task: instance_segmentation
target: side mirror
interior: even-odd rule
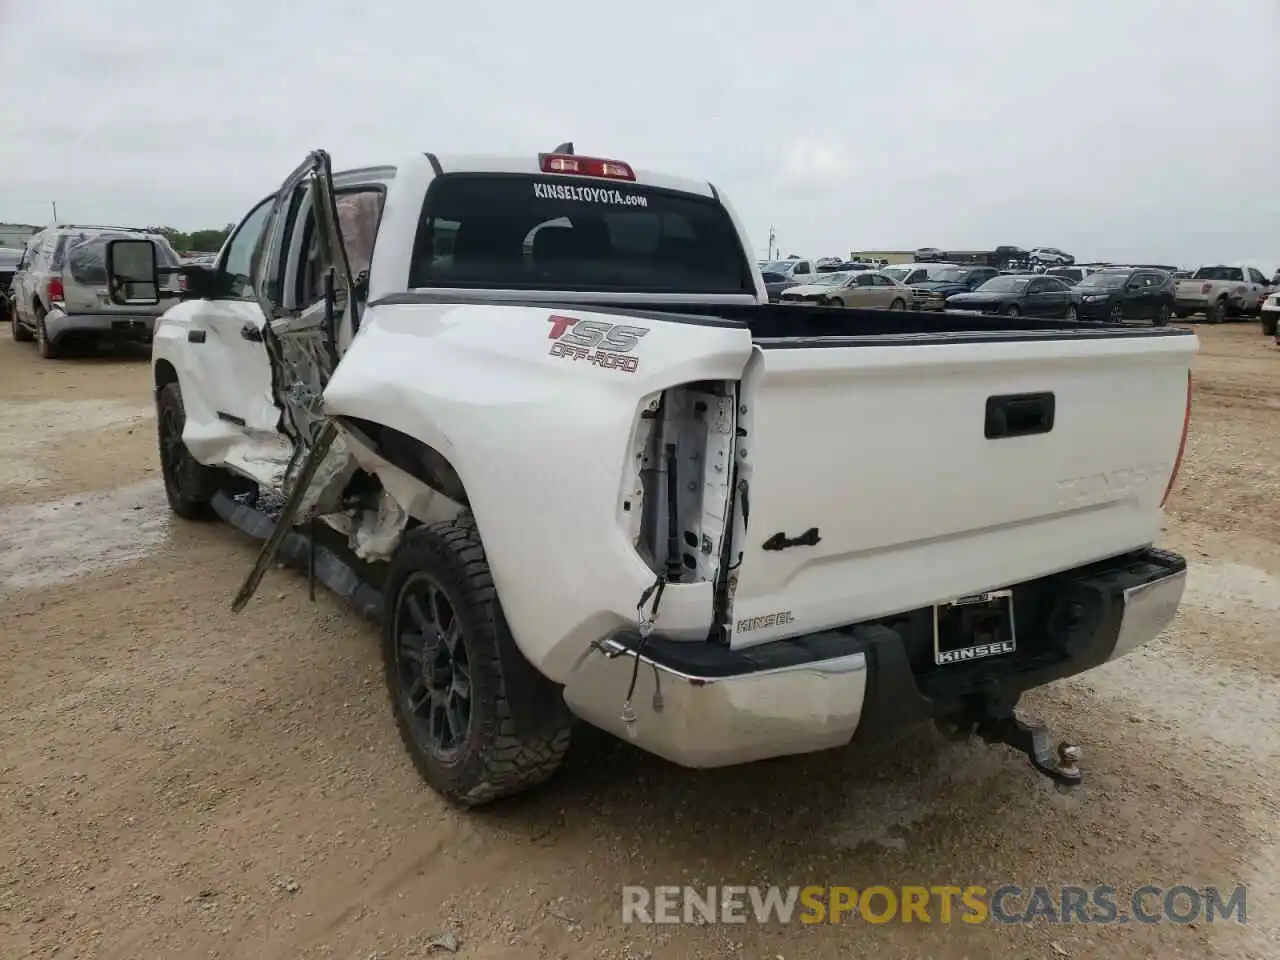
[[[110,301],[116,305],[151,306],[159,303],[159,271],[155,245],[149,240],[125,239],[112,239],[106,245],[105,262]]]
[[[215,267],[205,264],[184,264],[178,271],[183,286],[182,299],[215,299],[224,294],[219,291],[219,276]]]

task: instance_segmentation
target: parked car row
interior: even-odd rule
[[[1173,268],[1163,265],[1133,265],[1087,264],[1018,270],[940,262],[920,262],[873,268],[870,264],[844,263],[838,272],[818,273],[810,261],[792,260],[769,263],[764,278],[771,301],[840,306],[1004,314],[1088,320],[1113,324],[1139,322],[1163,325],[1201,311],[1211,323],[1253,314],[1262,315],[1264,332],[1275,335],[1275,312],[1280,309],[1279,284],[1269,280],[1255,267],[1204,266],[1185,279],[1176,279]]]
[[[881,308],[892,310],[906,310],[911,300],[911,289],[882,271],[862,270],[825,274],[817,277],[810,283],[783,290],[779,298],[783,303],[805,303],[835,307]]]
[[[1274,302],[1280,310],[1280,297],[1275,296],[1276,285],[1254,267],[1202,267],[1187,279],[1176,279],[1172,269],[1164,266],[1138,265],[1049,269],[1042,274],[1004,275],[982,286],[972,294],[947,297],[946,309],[973,309],[1059,316],[1111,323],[1147,321],[1160,326],[1203,310],[1209,322],[1220,322],[1228,317],[1262,314],[1264,302]],[[1265,316],[1262,329],[1270,329]]]

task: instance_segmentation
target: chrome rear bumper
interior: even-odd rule
[[[734,674],[676,669],[640,650],[638,670],[635,638],[607,639],[581,658],[563,689],[566,702],[577,717],[671,761],[689,767],[716,767],[843,746],[863,727],[901,726],[947,712],[961,697],[939,694],[939,683],[925,684],[909,665],[901,636],[882,625],[849,628],[846,653],[813,661]],[[976,670],[991,670],[991,682],[1016,698],[1021,692],[1121,657],[1158,636],[1173,620],[1184,592],[1187,567],[1180,556],[1152,550],[1084,569],[1076,583],[1097,594],[1097,614],[1091,634],[1052,640],[1062,648],[1033,653],[1012,670],[993,658]],[[630,700],[631,720],[624,719],[624,701],[634,674],[636,684]]]
[[[1185,569],[1142,585],[1126,589],[1123,594],[1123,612],[1119,630],[1109,660],[1117,659],[1129,653],[1160,635],[1173,621],[1184,593],[1187,573]]]
[[[687,767],[711,767],[729,765],[777,756],[811,752],[848,744],[859,722],[868,675],[866,654],[858,653],[804,665],[722,678],[688,676],[657,664],[642,655],[632,702],[637,719],[629,725],[621,717],[622,696],[630,684],[636,654],[612,639],[582,661],[565,687],[565,699],[572,711],[581,718],[624,739],[631,739],[648,751]],[[659,709],[655,709],[655,694],[660,690]]]

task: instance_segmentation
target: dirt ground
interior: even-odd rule
[[[226,957],[393,958],[449,955],[431,939],[452,932],[464,958],[905,958],[1280,957],[1280,520],[1280,351],[1252,323],[1201,329],[1193,429],[1163,542],[1193,562],[1185,605],[1168,635],[1127,659],[1029,695],[1026,707],[1082,746],[1088,785],[1063,797],[1009,750],[942,743],[927,729],[877,751],[847,750],[717,772],[687,772],[617,743],[580,751],[558,779],[534,795],[468,815],[451,810],[421,783],[398,743],[381,679],[374,628],[324,594],[309,604],[301,576],[277,569],[241,616],[228,606],[257,549],[230,528],[171,520],[159,486],[146,361],[121,357],[41,362],[30,346],[0,341],[0,957],[123,958]],[[1248,885],[1248,923],[1116,926],[967,924],[624,926],[620,918],[622,884],[1050,885],[1111,883],[1124,894],[1144,884]]]

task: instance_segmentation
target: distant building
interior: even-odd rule
[[[12,248],[24,246],[28,238],[39,230],[37,226],[21,224],[0,223],[0,247],[7,247]]]

